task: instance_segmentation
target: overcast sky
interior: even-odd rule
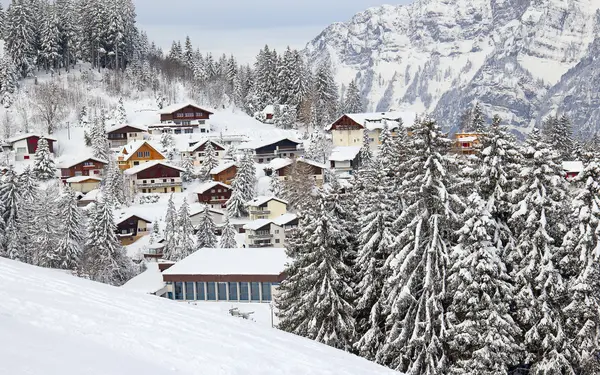
[[[186,35],[190,36],[194,45],[204,51],[211,51],[215,53],[232,53],[244,62],[251,62],[260,48],[267,44],[281,50],[288,44],[292,47],[301,48],[327,26],[331,23],[350,19],[354,14],[370,7],[385,4],[384,0],[208,0],[135,0],[138,25],[148,32],[149,38],[164,48],[168,48],[173,39],[184,39]],[[410,0],[395,0],[394,4],[406,3]]]

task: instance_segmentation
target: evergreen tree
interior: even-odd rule
[[[363,142],[360,151],[359,156],[360,164],[363,165],[369,164],[372,161],[373,157],[373,153],[370,146],[370,141],[369,132],[365,129],[363,132]]]
[[[448,325],[447,339],[449,347],[449,374],[508,374],[510,368],[519,363],[520,351],[520,330],[509,313],[509,309],[514,300],[514,289],[501,255],[502,248],[497,246],[499,242],[495,235],[504,228],[497,228],[498,223],[487,209],[488,203],[481,198],[478,193],[474,193],[468,198],[469,206],[463,215],[465,223],[459,232],[460,236],[458,243],[454,250],[448,280],[448,295],[451,300],[449,304],[447,317]]]
[[[182,169],[183,168],[185,169],[182,173],[182,180],[185,182],[189,182],[194,181],[196,177],[194,171],[194,165],[192,160],[189,156],[183,159]]]
[[[200,217],[197,234],[196,249],[209,248],[215,248],[217,244],[217,240],[215,232],[216,228],[215,224],[211,216],[210,211],[208,206],[205,206],[203,211]]]
[[[165,259],[172,260],[178,260],[183,258],[178,253],[179,248],[177,246],[177,211],[174,204],[173,200],[173,196],[171,193],[168,203],[165,219],[164,239],[165,239],[164,253]]]
[[[9,108],[14,102],[13,96],[16,91],[18,84],[18,77],[17,73],[16,68],[13,61],[10,56],[6,55],[0,60],[0,101],[5,108]]]
[[[94,121],[90,136],[92,149],[93,149],[93,156],[100,159],[107,160],[109,155],[109,147],[108,140],[106,135],[105,126],[104,113],[101,113],[100,116],[96,117]]]
[[[269,189],[272,195],[276,197],[279,197],[283,195],[283,185],[279,178],[279,176],[274,172],[273,172],[270,177],[270,185]]]
[[[60,57],[59,49],[60,47],[60,36],[58,15],[57,15],[55,6],[45,3],[42,12],[43,16],[41,28],[40,43],[39,59],[47,73],[52,68],[57,68]]]
[[[83,223],[83,215],[77,205],[77,200],[74,191],[67,187],[59,202],[59,213],[61,227],[59,231],[61,235],[56,250],[55,250],[58,261],[54,266],[62,269],[74,269],[78,267],[82,251],[82,246],[84,242]]]
[[[346,113],[359,113],[363,112],[363,106],[361,98],[360,92],[354,80],[350,82],[350,83],[346,92],[345,99],[343,105],[343,111]]]
[[[338,113],[338,89],[335,83],[329,62],[327,60],[318,67],[315,79],[313,91],[314,95],[314,100],[315,116],[318,122],[317,123],[321,128],[332,123],[335,119]]]
[[[354,297],[351,285],[351,268],[344,262],[345,254],[352,245],[347,239],[352,236],[345,222],[345,207],[342,207],[336,193],[319,192],[316,206],[301,217],[300,226],[290,240],[288,255],[294,260],[285,268],[286,278],[281,284],[279,297],[276,301],[280,319],[279,328],[286,331],[318,341],[342,350],[351,350],[354,339],[354,325],[352,301]]]
[[[194,229],[190,217],[189,206],[186,199],[184,197],[184,201],[178,212],[178,226],[177,245],[178,249],[177,252],[179,259],[175,260],[180,260],[190,255],[194,252],[194,239],[193,241]]]
[[[327,163],[333,147],[332,141],[320,130],[317,129],[313,131],[310,137],[310,142],[308,147],[305,153],[305,158],[321,163]]]
[[[6,50],[13,60],[19,74],[24,77],[30,74],[35,65],[36,49],[37,51],[36,40],[36,22],[33,10],[36,8],[32,6],[25,0],[13,0],[9,6],[6,14],[5,43]]]
[[[229,214],[227,214],[224,221],[223,226],[222,232],[219,244],[219,248],[238,248],[237,242],[235,238],[237,233],[233,225],[231,224]]]
[[[549,117],[544,121],[543,128],[543,140],[554,150],[559,153],[559,161],[569,161],[574,160],[575,144],[573,137],[572,125],[570,119],[565,115],[559,116],[558,115]]]
[[[510,221],[517,240],[515,251],[507,257],[516,266],[511,275],[516,286],[515,319],[525,334],[524,343],[526,354],[525,362],[530,366],[530,374],[547,374],[547,369],[551,369],[557,374],[572,373],[573,369],[568,359],[573,349],[565,335],[564,318],[562,310],[566,290],[563,278],[557,270],[556,256],[558,244],[564,234],[564,227],[562,223],[565,217],[566,184],[561,167],[557,161],[557,156],[541,138],[536,128],[530,135],[524,147],[525,167],[519,177],[518,188],[514,193],[515,209]]]
[[[290,167],[290,175],[282,183],[282,192],[281,197],[288,202],[288,207],[297,210],[301,210],[310,205],[313,200],[313,194],[316,184],[312,174],[312,169],[309,164],[300,162],[295,159],[293,163]]]
[[[237,218],[249,215],[247,209],[246,202],[243,198],[242,193],[240,189],[240,185],[235,182],[235,178],[232,187],[232,193],[226,204],[227,213],[230,217]]]
[[[245,203],[255,198],[256,194],[257,177],[256,176],[256,169],[254,161],[249,153],[245,153],[242,159],[234,180],[232,184],[232,188],[239,190],[241,200]]]
[[[40,138],[35,153],[34,166],[33,171],[37,177],[41,180],[46,180],[53,179],[56,173],[56,169],[50,152],[48,143],[45,138]]]
[[[33,240],[31,245],[32,259],[33,264],[44,267],[58,267],[61,261],[57,251],[60,230],[59,223],[56,219],[59,215],[57,198],[58,194],[56,187],[50,186],[45,188],[39,189],[36,195],[35,203],[29,202],[32,210],[31,215],[34,219],[35,225],[30,228],[26,228],[29,237]]]
[[[127,116],[122,97],[120,97],[119,100],[116,112],[116,118],[117,124],[121,125],[127,123]]]
[[[599,356],[600,352],[600,308],[598,292],[600,285],[600,276],[596,258],[600,247],[600,241],[598,229],[600,222],[600,168],[596,162],[591,162],[573,181],[578,187],[572,200],[571,209],[571,222],[570,229],[564,239],[560,256],[559,266],[562,275],[568,278],[566,294],[569,298],[568,305],[563,309],[566,317],[565,328],[565,333],[573,342],[573,347],[575,351],[569,359],[577,374],[597,374],[600,370]]]
[[[400,230],[392,250],[385,264],[392,271],[385,283],[383,294],[387,296],[387,304],[392,308],[387,320],[386,344],[379,355],[381,362],[399,370],[414,374],[446,374],[446,356],[442,342],[445,333],[443,300],[446,289],[449,249],[452,244],[451,234],[457,220],[453,207],[459,198],[448,191],[447,187],[452,185],[454,176],[448,173],[450,141],[444,137],[436,123],[426,118],[417,122],[413,131],[409,158],[403,165],[405,183],[400,194],[406,198],[405,207],[394,225]]]
[[[202,167],[204,179],[209,179],[211,170],[218,166],[219,162],[217,158],[216,153],[211,141],[207,141],[204,151],[205,155],[203,160]]]

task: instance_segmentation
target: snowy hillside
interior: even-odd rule
[[[5,344],[0,354],[2,373],[59,375],[102,374],[120,375],[145,374],[151,375],[180,374],[388,374],[396,373],[365,360],[314,342],[207,309],[178,303],[76,278],[53,270],[42,269],[0,258],[0,331]]]
[[[306,52],[312,61],[320,61],[329,56],[340,83],[347,84],[353,79],[357,78],[371,110],[383,111],[390,108],[432,112],[449,128],[454,127],[465,108],[475,100],[481,101],[488,113],[498,113],[507,121],[521,130],[532,125],[548,92],[568,70],[576,66],[584,57],[598,30],[596,11],[600,6],[599,0],[549,1],[518,0],[508,1],[482,0],[462,0],[451,2],[440,0],[417,0],[410,5],[394,6],[387,5],[369,9],[354,16],[349,22],[332,24],[307,45]]]

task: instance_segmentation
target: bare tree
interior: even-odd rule
[[[37,112],[37,117],[46,125],[48,134],[52,134],[57,127],[57,123],[63,119],[67,113],[67,109],[66,100],[67,94],[66,90],[55,81],[40,83],[34,89],[32,97],[34,106]]]
[[[289,168],[289,174],[283,182],[282,185],[283,189],[282,190],[283,198],[287,200],[291,208],[299,210],[310,205],[314,198],[312,193],[316,187],[316,183],[312,168],[309,164],[294,160],[294,162]]]

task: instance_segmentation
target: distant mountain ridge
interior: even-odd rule
[[[535,123],[554,111],[566,112],[574,121],[574,129],[582,135],[595,131],[600,117],[600,97],[596,94],[600,68],[595,58],[600,50],[600,0],[437,0],[418,0],[409,5],[375,7],[359,13],[347,22],[332,24],[306,45],[305,54],[315,63],[330,58],[337,82],[347,86],[352,79],[357,79],[370,112],[390,109],[432,113],[448,129],[455,129],[464,110],[477,101],[481,102],[487,114],[498,113],[517,133],[527,133]]]

